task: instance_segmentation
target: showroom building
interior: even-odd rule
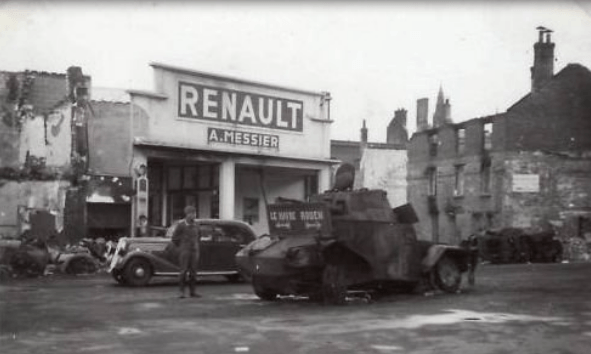
[[[132,199],[132,220],[136,227],[141,216],[146,216],[149,224],[155,226],[166,226],[182,216],[185,205],[196,205],[199,218],[218,218],[243,220],[251,224],[258,234],[267,232],[266,205],[280,198],[304,200],[310,195],[329,189],[332,168],[337,161],[330,159],[330,94],[326,92],[312,92],[170,66],[153,62],[154,92],[130,90],[130,114],[129,127],[121,127],[122,131],[129,130],[128,162],[136,193]],[[108,152],[109,146],[102,146],[106,156],[117,156],[117,151]],[[137,232],[133,226],[132,235]]]

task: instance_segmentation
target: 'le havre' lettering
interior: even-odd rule
[[[180,117],[200,119],[234,123],[252,126],[256,126],[293,131],[303,131],[303,102],[301,101],[224,89],[208,87],[191,83],[179,82],[179,103],[178,112]]]

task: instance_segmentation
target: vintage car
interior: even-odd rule
[[[411,291],[422,282],[430,287],[452,293],[459,289],[463,272],[470,270],[469,252],[464,248],[418,240],[413,225],[417,220],[413,208],[408,203],[392,210],[384,190],[341,190],[337,188],[319,195],[313,196],[309,202],[288,201],[269,205],[268,212],[270,235],[261,237],[241,250],[236,257],[241,271],[251,280],[255,295],[264,300],[275,300],[281,295],[301,295],[330,304],[344,304],[350,294],[362,292],[367,294],[385,289]]]
[[[179,248],[172,243],[172,235],[178,222],[177,220],[166,232],[165,237],[124,237],[119,240],[111,260],[109,270],[115,280],[123,285],[140,286],[147,285],[153,276],[178,276],[180,271],[178,262]],[[198,276],[222,275],[231,281],[241,280],[235,261],[235,254],[243,247],[255,239],[255,233],[249,225],[240,221],[213,219],[197,219],[201,235],[200,242],[200,258],[198,272]]]

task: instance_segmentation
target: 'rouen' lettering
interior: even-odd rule
[[[178,113],[180,117],[187,118],[203,119],[213,121],[224,122],[292,131],[303,132],[303,102],[301,101],[217,88],[209,87],[192,83],[179,82],[179,102]]]

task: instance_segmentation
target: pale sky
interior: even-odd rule
[[[178,2],[142,1],[117,2],[113,1],[32,1],[28,2],[0,0],[0,70],[12,71],[31,70],[65,73],[68,66],[81,66],[84,73],[91,76],[95,87],[153,90],[150,62],[158,62],[203,71],[314,91],[329,91],[332,96],[332,139],[358,140],[362,120],[367,119],[370,142],[385,142],[387,125],[398,107],[408,109],[408,126],[412,133],[416,125],[416,99],[429,97],[429,116],[433,114],[437,92],[441,85],[452,106],[452,121],[459,122],[504,111],[530,90],[530,67],[533,62],[533,45],[537,38],[536,26],[542,25],[553,30],[557,72],[569,63],[579,63],[591,69],[591,1],[474,1],[470,2],[430,1],[416,2],[320,1],[314,2],[292,1],[182,1]]]

